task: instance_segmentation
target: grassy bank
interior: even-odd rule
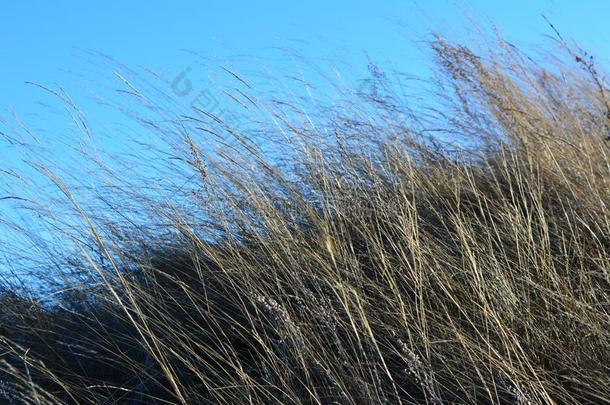
[[[114,178],[112,192],[119,205],[108,204],[108,220],[98,211],[92,212],[60,178],[49,175],[82,222],[80,227],[57,226],[60,234],[79,248],[76,252],[53,251],[54,265],[47,271],[57,291],[51,303],[42,303],[37,295],[6,287],[0,308],[0,398],[17,403],[389,403],[520,403],[610,403],[610,218],[609,101],[601,70],[581,52],[562,48],[563,56],[537,63],[502,40],[484,55],[438,38],[430,44],[440,74],[436,89],[444,109],[435,111],[433,119],[420,120],[393,91],[379,71],[372,75],[373,90],[337,108],[322,107],[311,115],[288,102],[269,113],[274,125],[258,132],[236,131],[220,119],[211,127],[203,126],[204,112],[175,118],[175,132],[183,155],[146,163],[177,179],[160,199],[120,177]],[[135,201],[147,208],[145,226],[132,223],[130,206]],[[242,95],[242,103],[257,109],[257,98]],[[206,154],[209,138],[224,145]]]

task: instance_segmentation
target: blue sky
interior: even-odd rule
[[[541,44],[551,32],[541,15],[551,20],[565,37],[576,40],[607,68],[610,57],[610,2],[603,0],[514,0],[510,1],[406,0],[366,1],[361,0],[257,1],[206,0],[160,1],[122,1],[31,0],[3,2],[0,14],[0,132],[3,119],[11,122],[14,112],[25,125],[35,129],[48,143],[62,138],[67,124],[57,111],[59,103],[39,88],[25,83],[32,82],[53,88],[61,86],[99,128],[125,120],[101,107],[90,94],[120,87],[120,82],[111,74],[115,66],[90,52],[102,53],[135,70],[151,69],[170,80],[188,68],[197,91],[213,87],[215,81],[202,73],[201,58],[206,58],[208,66],[225,66],[247,75],[253,59],[269,70],[286,66],[281,49],[291,49],[310,59],[344,63],[365,74],[367,58],[407,73],[425,76],[429,73],[427,62],[417,49],[432,31],[438,31],[455,40],[470,41],[474,35],[473,20],[487,28],[495,23],[507,39],[519,45]],[[22,158],[0,141],[0,164]],[[180,101],[189,102],[199,93],[194,91]],[[170,92],[170,86],[161,89]]]
[[[284,1],[103,1],[32,0],[4,2],[0,15],[0,110],[12,109],[22,114],[35,112],[40,91],[23,83],[29,81],[48,85],[61,84],[77,98],[81,91],[79,74],[86,74],[90,66],[83,59],[83,51],[92,50],[107,54],[130,66],[142,66],[170,71],[179,71],[190,65],[193,59],[185,50],[196,51],[221,63],[241,55],[265,57],[273,47],[295,47],[308,56],[339,55],[348,62],[360,63],[365,52],[374,60],[390,60],[400,68],[417,71],[417,67],[409,64],[412,45],[408,41],[433,30],[452,33],[463,33],[471,24],[468,18],[473,17],[480,23],[495,22],[510,39],[527,43],[540,42],[540,34],[549,32],[541,16],[545,15],[553,21],[566,37],[572,37],[607,63],[610,47],[610,2],[601,0],[589,1],[555,0],[521,1],[402,1],[398,0],[376,1],[347,0],[290,2]]]
[[[473,20],[484,27],[496,24],[505,37],[515,44],[529,46],[545,42],[543,35],[552,34],[541,15],[552,21],[565,38],[573,39],[597,57],[603,66],[608,67],[610,56],[610,1],[540,0],[487,1],[411,0],[362,1],[358,0],[310,1],[159,1],[105,1],[32,0],[3,2],[0,13],[0,136],[4,120],[14,126],[19,122],[40,131],[55,163],[69,168],[74,162],[64,148],[73,141],[65,137],[66,122],[46,92],[25,82],[32,82],[55,88],[60,85],[102,128],[111,121],[120,123],[121,118],[98,105],[90,94],[100,87],[119,87],[116,77],[112,78],[113,63],[121,63],[136,70],[149,68],[170,79],[189,67],[196,75],[202,56],[211,65],[228,66],[237,71],[247,70],[254,59],[272,71],[277,66],[285,67],[282,50],[291,49],[309,59],[341,62],[349,66],[366,68],[367,59],[409,73],[427,76],[428,67],[418,48],[431,32],[437,31],[455,40],[476,39]],[[20,161],[29,159],[24,150],[12,147],[0,137],[0,172],[8,165],[19,168]],[[0,195],[16,192],[0,178]],[[6,216],[8,205],[0,201],[0,214]],[[106,54],[116,61],[108,64],[98,54]],[[102,147],[110,147],[112,135],[102,142]],[[0,227],[0,244],[4,235]]]

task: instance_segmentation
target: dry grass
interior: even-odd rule
[[[192,194],[169,188],[177,200],[157,199],[121,178],[112,183],[120,205],[109,222],[79,203],[79,197],[57,177],[53,179],[84,222],[78,237],[63,227],[81,249],[55,268],[64,290],[53,306],[5,292],[0,317],[0,399],[15,403],[317,403],[321,404],[402,403],[485,403],[610,403],[610,260],[608,102],[602,74],[570,50],[562,63],[540,66],[501,40],[494,52],[483,57],[438,37],[431,45],[444,78],[438,90],[448,105],[433,124],[444,129],[436,138],[425,137],[432,124],[416,125],[391,91],[376,92],[345,107],[306,115],[296,108],[269,110],[276,126],[255,135],[282,153],[267,154],[249,133],[232,131],[226,124],[204,127],[202,114],[185,117],[175,134],[183,143],[183,155],[167,175],[190,180]],[[147,227],[131,226],[128,213],[134,200],[145,203],[156,222]],[[202,145],[203,134],[225,144],[212,155]],[[383,89],[383,76],[375,76],[379,88]]]

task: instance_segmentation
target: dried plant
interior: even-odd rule
[[[373,95],[345,92],[343,103],[332,106],[296,99],[263,101],[251,93],[257,88],[232,72],[237,81],[236,99],[268,118],[237,129],[230,123],[195,110],[189,115],[149,106],[157,120],[141,117],[142,124],[160,139],[135,161],[88,160],[105,183],[89,195],[60,173],[38,167],[60,191],[57,195],[35,189],[14,202],[47,227],[31,252],[8,251],[13,263],[29,263],[41,281],[28,293],[7,281],[0,313],[0,400],[10,403],[222,403],[403,404],[500,403],[543,404],[610,403],[610,163],[606,138],[608,106],[601,71],[586,59],[538,64],[502,39],[486,54],[438,37],[431,44],[442,79],[437,84],[443,106],[433,114],[405,107],[411,104],[394,91],[389,75],[373,69]],[[141,104],[150,96],[120,76]],[[15,235],[31,235],[36,230],[12,223]],[[171,152],[156,148],[162,142]]]

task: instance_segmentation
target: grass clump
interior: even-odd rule
[[[608,103],[601,73],[571,51],[551,65],[541,66],[501,40],[486,57],[438,37],[431,45],[443,79],[438,85],[447,105],[427,122],[406,107],[381,75],[374,75],[375,92],[339,107],[307,113],[288,102],[272,104],[273,127],[261,125],[257,133],[238,132],[217,118],[213,126],[204,126],[202,111],[175,118],[175,138],[182,143],[182,157],[166,161],[180,186],[168,188],[174,199],[160,198],[115,179],[113,192],[121,203],[107,218],[86,208],[58,177],[52,177],[82,220],[83,227],[60,228],[79,248],[77,254],[57,254],[54,283],[62,287],[50,305],[31,295],[5,290],[0,309],[0,399],[14,403],[393,403],[520,403],[610,403],[610,261]],[[134,226],[129,218],[134,200],[146,206],[144,226]],[[224,146],[208,154],[200,141],[202,133],[221,139]],[[254,108],[263,108],[253,96],[247,98]],[[193,193],[183,193],[186,178]],[[438,136],[427,136],[434,127]]]

